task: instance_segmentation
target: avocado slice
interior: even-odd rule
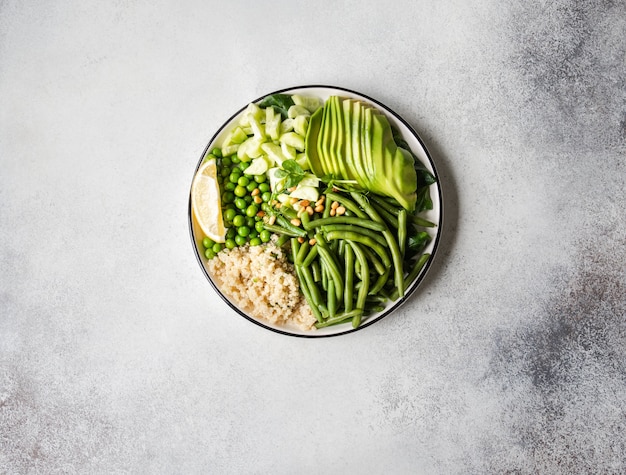
[[[318,151],[318,146],[319,136],[323,114],[323,108],[320,108],[312,114],[310,119],[305,141],[306,158],[310,168],[316,176],[323,176],[324,174]]]
[[[356,171],[356,175],[355,178],[360,186],[367,189],[368,177],[364,167],[363,166],[363,157],[364,149],[361,142],[362,134],[362,109],[360,101],[352,101],[352,127],[351,131],[353,164]]]
[[[341,104],[342,106],[344,125],[344,157],[346,166],[347,178],[355,181],[358,175],[354,163],[354,153],[352,149],[352,121],[353,117],[352,112],[352,103],[351,99],[344,99]]]
[[[343,116],[342,101],[340,97],[334,96],[331,103],[334,112],[336,131],[337,131],[336,138],[336,143],[334,148],[337,162],[339,175],[344,179],[349,179],[345,155],[345,140],[346,140]]]

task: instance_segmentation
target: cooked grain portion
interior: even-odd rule
[[[278,325],[293,325],[304,330],[314,329],[315,318],[299,290],[298,280],[292,265],[287,260],[284,251],[271,242],[263,245],[255,246],[247,245],[221,251],[208,264],[210,273],[224,294],[229,297],[241,308],[253,316]]]

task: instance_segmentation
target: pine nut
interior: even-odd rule
[[[331,205],[331,209],[337,209],[335,208],[339,207],[339,203],[337,201],[333,201]]]
[[[309,245],[312,246],[316,244],[316,240],[315,238],[311,238],[309,241]]]
[[[324,208],[324,206],[320,204],[321,205],[317,205],[314,210],[316,211],[314,212],[323,212]]]
[[[301,223],[300,219],[296,218],[295,218],[291,220],[290,223],[295,226],[300,226]]]
[[[336,209],[336,213],[337,215],[341,215],[345,214],[346,210],[346,208],[342,206],[340,206]]]

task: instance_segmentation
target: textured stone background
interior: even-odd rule
[[[113,1],[109,2],[2,0],[0,14],[0,473],[447,473],[626,473],[626,225],[624,185],[626,141],[626,4],[621,1],[445,1],[247,2]],[[440,252],[423,286],[400,312],[361,332],[338,338],[311,341],[281,336],[252,325],[229,310],[205,281],[192,253],[187,228],[187,201],[191,175],[205,144],[224,119],[251,99],[279,88],[312,83],[341,85],[375,97],[401,113],[423,136],[440,170],[447,212]]]

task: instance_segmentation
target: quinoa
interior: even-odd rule
[[[289,263],[283,250],[271,241],[265,244],[254,246],[246,245],[220,251],[214,258],[208,261],[209,271],[224,294],[231,299],[243,310],[255,317],[277,325],[293,325],[303,330],[314,330],[315,317],[300,291],[297,277],[293,265]]]

